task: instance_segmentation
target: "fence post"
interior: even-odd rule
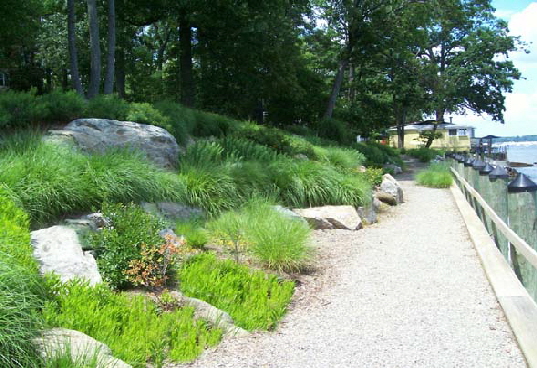
[[[519,173],[516,179],[507,185],[508,193],[508,213],[509,225],[513,231],[523,239],[532,247],[537,250],[537,184],[530,180],[526,175]],[[527,262],[524,257],[517,254],[514,248],[510,244],[510,250],[511,258],[515,271],[531,296],[537,301],[537,269]]]

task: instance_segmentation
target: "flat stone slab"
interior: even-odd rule
[[[102,278],[98,270],[97,264],[93,256],[90,252],[84,252],[81,245],[77,234],[75,230],[66,226],[57,225],[52,227],[31,232],[31,238],[33,249],[33,254],[39,263],[42,273],[53,272],[59,275],[63,282],[75,278],[83,278],[89,281],[91,285],[102,282]]]
[[[42,336],[34,339],[44,359],[48,360],[69,351],[74,361],[81,360],[85,358],[92,359],[95,355],[98,368],[132,368],[132,366],[118,359],[113,357],[110,348],[106,345],[81,332],[62,328],[54,328],[44,332]]]
[[[344,206],[328,206],[297,209],[291,210],[303,218],[315,229],[335,229],[358,230],[362,228],[362,221],[356,210],[353,206],[348,205]]]

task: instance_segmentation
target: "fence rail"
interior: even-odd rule
[[[463,186],[466,192],[470,194],[474,198],[496,226],[509,241],[526,259],[533,267],[537,268],[537,251],[531,247],[528,243],[515,233],[496,213],[487,203],[479,193],[461,176],[452,167],[451,170],[455,177]]]
[[[480,170],[481,162],[478,161],[478,165],[469,165],[469,161],[453,160],[451,164],[451,170],[461,191],[465,194],[467,202],[471,205],[486,228],[488,233],[522,284],[534,300],[537,302],[537,191],[524,188],[517,188],[520,183],[518,179],[508,184],[507,175],[499,176],[499,179],[488,175],[485,170]]]

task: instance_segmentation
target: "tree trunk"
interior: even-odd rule
[[[78,62],[76,42],[75,25],[75,17],[74,0],[67,0],[68,16],[68,45],[70,57],[70,63],[71,75],[72,87],[79,95],[84,96],[84,92],[82,86],[78,66]]]
[[[439,124],[443,123],[444,119],[445,109],[441,108],[436,111],[436,120],[433,126],[433,129],[430,136],[429,136],[425,146],[426,148],[430,148],[435,138],[435,134],[437,130]]]
[[[179,22],[180,62],[181,90],[181,103],[188,107],[194,107],[195,103],[195,89],[193,75],[192,50],[191,42],[192,36],[191,24],[187,17],[186,11],[181,11]]]
[[[125,89],[125,52],[123,47],[120,47],[118,50],[115,72],[116,88],[117,93],[120,98],[125,98],[126,94]]]
[[[115,21],[116,17],[115,12],[115,0],[108,0],[108,26],[107,49],[107,66],[105,79],[104,86],[104,94],[112,94],[114,87],[115,65],[115,56],[116,34],[116,26]]]
[[[99,30],[97,8],[96,0],[87,0],[90,37],[91,68],[88,92],[88,98],[90,99],[94,97],[99,93],[101,78],[101,52],[99,42]]]
[[[339,63],[338,71],[334,80],[330,97],[328,103],[327,108],[324,115],[324,118],[332,118],[333,111],[340,91],[344,75],[344,73],[348,66],[349,62],[348,58],[342,58]]]

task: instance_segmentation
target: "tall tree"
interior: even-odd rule
[[[87,96],[90,99],[96,96],[99,92],[101,80],[101,54],[99,32],[97,5],[96,0],[87,0],[89,29],[90,37],[91,65],[90,78]]]
[[[84,95],[84,93],[80,77],[78,65],[78,53],[76,44],[75,21],[76,23],[75,14],[75,7],[74,0],[67,0],[68,22],[68,46],[70,59],[70,65],[72,88],[75,89],[78,94],[82,96]]]
[[[479,114],[484,113],[503,123],[503,112],[505,108],[505,94],[512,90],[513,81],[520,78],[520,73],[511,61],[507,59],[508,52],[514,51],[522,45],[517,38],[508,35],[507,24],[493,15],[494,9],[489,0],[435,0],[427,3],[432,15],[430,23],[426,26],[427,42],[420,55],[420,60],[423,64],[424,77],[431,100],[431,111],[435,117],[435,131],[438,124],[444,122],[445,114],[451,112],[465,113],[466,109]],[[434,138],[434,130],[425,146],[430,147]]]
[[[107,46],[107,63],[105,79],[104,84],[104,93],[109,94],[113,93],[115,74],[115,62],[116,40],[116,23],[115,4],[115,0],[108,0],[108,23]]]

